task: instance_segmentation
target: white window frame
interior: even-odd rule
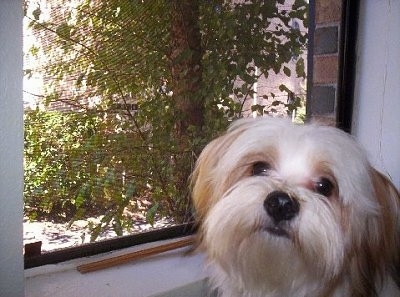
[[[0,296],[11,296],[20,297],[24,296],[24,277],[22,251],[23,228],[22,224],[23,214],[23,113],[22,90],[23,61],[22,50],[22,29],[23,5],[22,0],[1,0],[0,5],[0,122],[0,242]]]

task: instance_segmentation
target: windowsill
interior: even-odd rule
[[[83,264],[104,259],[155,246],[169,241],[165,241],[142,245],[85,258],[81,258],[57,264],[38,267],[25,270],[25,297],[43,297],[92,296],[102,297],[109,296],[122,297],[127,296],[131,297],[192,296],[204,296],[207,289],[205,273],[203,269],[204,258],[202,254],[185,255],[186,248],[182,248],[118,266],[84,274],[77,271],[76,267]]]

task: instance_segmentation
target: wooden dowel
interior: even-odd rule
[[[119,265],[124,264],[131,261],[158,254],[168,251],[180,248],[194,244],[194,238],[191,236],[180,240],[150,248],[133,252],[126,254],[109,258],[77,266],[77,270],[82,274],[95,271],[112,267]]]

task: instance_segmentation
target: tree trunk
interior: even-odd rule
[[[200,93],[202,72],[201,61],[202,56],[201,45],[201,37],[199,25],[199,1],[195,0],[172,0],[172,7],[171,47],[171,61],[173,97],[177,114],[177,131],[178,135],[185,135],[189,126],[202,127],[204,119],[204,101]]]

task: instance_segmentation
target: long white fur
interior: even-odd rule
[[[351,137],[337,129],[315,125],[295,125],[283,119],[262,118],[241,120],[234,123],[225,135],[211,142],[199,158],[193,177],[193,196],[200,220],[201,246],[207,254],[211,282],[219,291],[221,297],[336,297],[357,296],[358,292],[368,292],[369,296],[375,296],[358,278],[362,279],[362,265],[368,259],[357,259],[365,254],[378,255],[372,247],[379,246],[381,240],[385,240],[387,256],[373,262],[386,267],[372,268],[377,297],[400,296],[400,291],[389,272],[387,260],[400,261],[399,240],[393,237],[400,237],[399,206],[399,195],[392,185],[388,192],[390,197],[385,197],[390,212],[378,201],[371,177],[373,173],[363,151]],[[285,224],[290,236],[277,236],[268,232],[265,227],[273,223],[263,207],[263,203],[268,194],[275,190],[284,191],[297,199],[300,205],[300,214]],[[335,178],[337,197],[325,197],[313,191],[308,185],[327,172],[319,172],[321,167]],[[249,172],[251,164],[258,161],[267,161],[272,164],[271,172],[266,176],[251,176]],[[395,235],[387,234],[383,237],[383,216],[394,225]],[[364,247],[365,241],[371,248]]]

